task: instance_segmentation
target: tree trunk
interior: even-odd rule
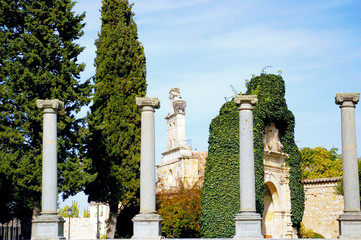
[[[109,203],[110,212],[109,214],[109,218],[107,222],[107,239],[114,239],[115,235],[117,222],[118,212],[118,203]]]
[[[38,200],[34,201],[33,208],[32,218],[34,219],[36,217],[40,215],[41,208],[40,203],[40,201],[36,201]]]

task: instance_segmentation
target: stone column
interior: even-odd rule
[[[236,95],[234,101],[238,107],[239,113],[239,124],[240,146],[240,212],[235,216],[236,228],[236,234],[234,238],[238,239],[253,238],[263,238],[261,231],[261,223],[262,219],[260,214],[256,213],[255,184],[254,161],[253,132],[253,107],[257,102],[258,100],[256,95]]]
[[[36,103],[38,108],[42,109],[43,113],[43,146],[42,179],[42,210],[39,216],[32,220],[32,233],[31,240],[44,239],[65,239],[63,235],[63,225],[64,221],[57,213],[57,197],[58,193],[57,184],[57,114],[58,110],[62,110],[64,106],[64,103],[56,99],[54,100],[37,100]]]
[[[342,146],[343,174],[344,207],[344,213],[339,217],[340,233],[339,239],[359,239],[361,235],[361,220],[360,203],[359,184],[358,169],[357,154],[356,139],[355,116],[355,106],[358,102],[360,97],[360,93],[337,93],[335,99],[335,103],[340,105],[341,111]]]
[[[154,109],[161,107],[158,98],[136,98],[136,104],[141,107],[141,151],[140,174],[140,213],[133,218],[134,226],[134,232],[133,239],[161,239],[161,224],[162,219],[156,212],[156,203],[155,186],[156,182],[155,173],[155,144]]]

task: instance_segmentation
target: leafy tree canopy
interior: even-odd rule
[[[79,203],[78,205],[77,201],[72,201],[72,202],[71,206],[65,206],[64,208],[60,208],[58,211],[58,214],[63,217],[66,218],[70,217],[73,218],[79,217]],[[70,216],[68,210],[70,209],[71,211]]]
[[[328,150],[322,147],[310,148],[305,148],[300,149],[301,154],[301,158],[302,174],[303,179],[327,178],[334,177],[342,177],[342,162],[341,155],[337,153],[338,149],[334,148]]]
[[[0,136],[0,170],[12,184],[12,206],[15,215],[29,215],[33,206],[39,207],[40,198],[42,169],[41,165],[42,139],[42,113],[36,106],[36,99],[59,99],[65,102],[65,108],[58,116],[58,149],[59,189],[64,192],[64,196],[74,194],[82,189],[85,183],[93,179],[87,172],[90,162],[83,158],[84,148],[83,140],[84,136],[83,125],[85,120],[76,118],[76,114],[84,106],[88,105],[91,88],[88,81],[80,83],[79,74],[84,69],[84,65],[79,63],[77,58],[83,48],[74,42],[79,39],[82,33],[84,14],[75,15],[72,9],[75,3],[70,0],[56,0],[52,1],[30,0],[7,1],[1,0],[0,9]]]

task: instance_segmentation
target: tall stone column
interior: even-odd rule
[[[359,184],[358,169],[357,154],[356,139],[355,116],[355,106],[358,102],[360,97],[360,93],[337,93],[335,99],[336,104],[340,105],[341,111],[342,146],[343,174],[344,207],[344,213],[340,215],[339,219],[340,231],[339,239],[359,239],[361,235],[361,220],[360,203]]]
[[[58,193],[57,184],[57,114],[58,110],[62,110],[64,106],[64,103],[56,99],[54,100],[37,100],[36,103],[38,108],[42,109],[43,115],[43,146],[42,179],[42,210],[39,216],[32,220],[32,234],[31,239],[36,240],[65,239],[63,235],[63,225],[64,221],[57,213],[57,197]]]
[[[141,107],[141,151],[140,174],[140,213],[133,218],[134,226],[134,232],[133,239],[161,239],[161,224],[162,219],[156,212],[156,199],[155,186],[156,182],[155,173],[155,138],[154,109],[161,107],[158,98],[136,98],[136,104]]]
[[[256,95],[236,95],[234,101],[238,107],[239,113],[240,157],[240,212],[235,216],[236,228],[236,232],[235,239],[256,238],[263,238],[261,231],[261,223],[262,219],[260,214],[256,213],[255,183],[254,162],[253,132],[253,107],[257,102],[258,100]]]

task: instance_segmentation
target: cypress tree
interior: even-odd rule
[[[76,118],[76,113],[89,102],[91,87],[88,81],[80,83],[79,74],[84,68],[84,64],[77,63],[77,58],[83,48],[74,42],[82,35],[84,13],[76,16],[72,10],[74,3],[70,0],[54,0],[50,1],[32,0],[20,0],[14,1],[0,0],[0,124],[0,170],[6,180],[12,182],[11,188],[13,215],[30,217],[33,212],[38,212],[40,205],[41,188],[42,132],[42,113],[36,106],[36,99],[59,99],[65,102],[65,109],[58,114],[58,148],[59,190],[64,192],[66,196],[80,191],[86,182],[92,180],[92,176],[85,172],[90,162],[82,158],[84,151],[82,141],[84,137],[83,125],[85,120]]]
[[[95,85],[94,100],[88,120],[91,134],[89,145],[89,156],[93,162],[93,172],[97,174],[96,180],[87,186],[86,192],[89,196],[89,201],[96,201],[108,203],[110,208],[109,224],[107,231],[107,238],[114,238],[117,223],[117,219],[120,203],[124,212],[133,212],[123,209],[137,206],[137,193],[139,189],[140,134],[140,112],[135,103],[135,97],[144,97],[146,90],[146,62],[143,48],[138,40],[137,31],[137,26],[133,19],[132,4],[125,0],[103,0],[101,12],[102,16],[102,25],[98,40],[96,41],[97,55],[95,60],[96,72],[94,81]],[[117,233],[120,235],[133,233]],[[128,216],[129,222],[132,216]]]

